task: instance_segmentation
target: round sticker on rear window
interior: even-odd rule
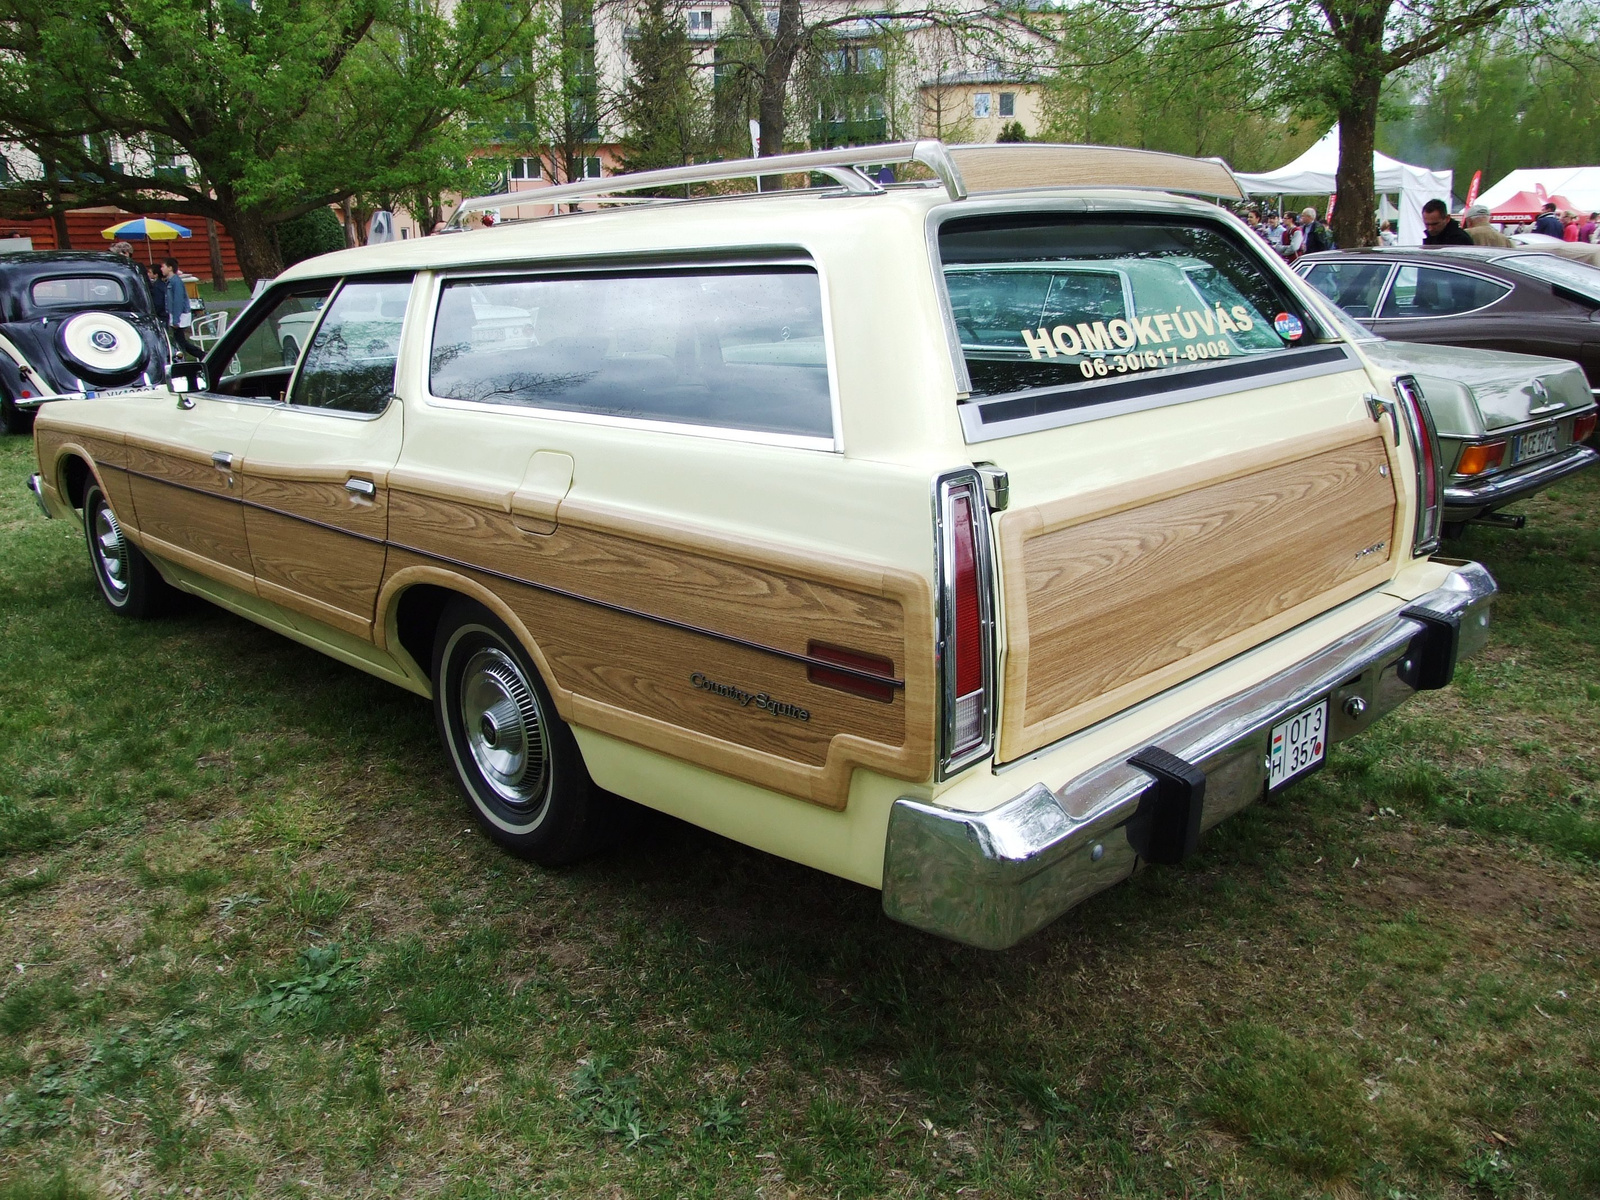
[[[1297,341],[1303,336],[1304,330],[1301,320],[1292,313],[1282,312],[1274,317],[1273,326],[1278,335],[1287,341]]]

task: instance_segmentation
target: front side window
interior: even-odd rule
[[[1390,263],[1356,262],[1320,262],[1310,267],[1306,274],[1306,279],[1343,312],[1358,319],[1369,319],[1375,317],[1383,286],[1391,269]]]
[[[1508,285],[1482,277],[1448,269],[1403,265],[1398,270],[1380,314],[1381,319],[1423,318],[1455,316],[1482,308],[1497,301],[1511,290]]]
[[[435,323],[430,366],[430,391],[439,398],[799,436],[832,438],[832,412],[818,275],[808,267],[760,267],[542,277],[536,276],[449,280],[444,283]]]
[[[950,221],[940,229],[940,253],[955,326],[975,399],[1050,389],[1073,389],[1054,408],[1099,403],[1096,389],[1117,379],[1164,380],[1202,370],[1221,360],[1263,360],[1319,339],[1320,333],[1301,300],[1219,226],[1151,218],[1104,221],[1031,215]]]
[[[126,303],[126,294],[121,282],[114,277],[87,275],[38,280],[32,285],[31,294],[33,305],[43,307],[92,307]]]
[[[338,291],[312,338],[290,400],[295,404],[347,412],[372,414],[383,411],[393,390],[400,338],[411,285],[409,281],[351,281]]]
[[[251,326],[241,341],[236,341],[216,383],[225,386],[244,376],[268,372],[287,373],[297,362],[302,350],[309,342],[320,312],[332,289],[332,283],[314,285],[279,298],[258,318],[253,319],[247,314],[240,322],[251,321]]]

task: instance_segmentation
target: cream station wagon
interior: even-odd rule
[[[440,735],[472,810],[490,838],[542,864],[570,860],[604,841],[620,796],[881,891],[890,917],[977,946],[1005,948],[1140,867],[1193,854],[1203,829],[1319,767],[1331,744],[1354,735],[1418,690],[1442,687],[1486,635],[1494,582],[1478,564],[1435,560],[1442,485],[1437,443],[1415,387],[1374,367],[1246,227],[1198,195],[1239,196],[1225,165],[1143,152],[1038,145],[953,147],[921,142],[761,159],[762,174],[813,172],[811,188],[607,206],[616,193],[751,176],[749,160],[582,182],[538,193],[555,215],[322,256],[275,279],[207,359],[167,389],[48,405],[38,417],[36,493],[50,515],[84,521],[94,579],[112,610],[147,617],[177,587],[433,700]],[[510,212],[527,195],[469,199],[461,209]],[[903,164],[906,183],[880,184],[860,164]]]

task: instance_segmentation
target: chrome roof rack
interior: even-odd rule
[[[642,198],[623,198],[622,194],[644,190],[806,172],[827,175],[849,195],[879,195],[887,189],[860,169],[865,164],[921,164],[931,170],[952,201],[965,199],[971,191],[981,192],[1067,186],[1112,186],[1184,192],[1240,200],[1245,194],[1224,161],[1115,147],[1034,143],[947,146],[934,138],[699,164],[625,174],[525,190],[463,199],[450,220],[453,227],[466,213],[521,205],[558,206],[583,200],[640,203]]]

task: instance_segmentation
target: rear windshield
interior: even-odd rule
[[[1559,285],[1600,306],[1600,269],[1575,261],[1544,254],[1516,256],[1503,264],[1515,270],[1551,284]]]
[[[1067,389],[1075,406],[1099,403],[1109,382],[1147,379],[1150,391],[1195,382],[1222,361],[1267,360],[1326,337],[1300,299],[1274,277],[1221,226],[1153,219],[1055,218],[1031,215],[946,222],[939,235],[943,272],[974,399]]]
[[[126,297],[121,281],[109,276],[85,275],[37,280],[32,286],[31,293],[33,305],[45,307],[88,307],[125,303]]]

